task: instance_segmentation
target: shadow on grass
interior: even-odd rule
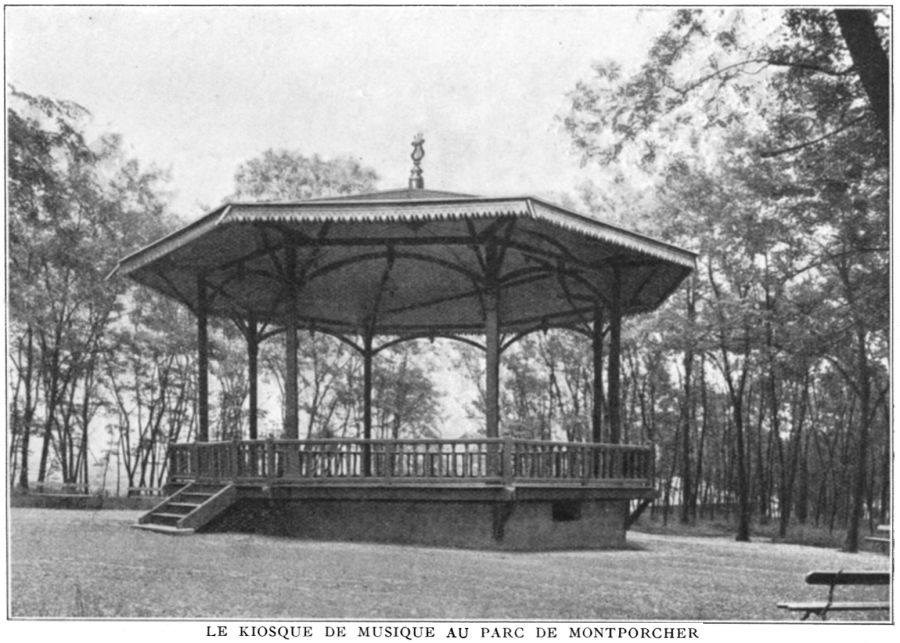
[[[225,530],[220,527],[214,529],[202,528],[190,536],[191,539],[206,536],[231,537],[240,537],[245,541],[251,537],[275,542],[290,543],[303,543],[311,545],[360,546],[389,549],[406,549],[457,552],[476,552],[487,554],[523,555],[567,553],[612,553],[626,551],[646,551],[650,549],[647,545],[626,540],[622,546],[612,547],[559,549],[519,549],[515,550],[502,548],[488,549],[472,547],[456,547],[424,544],[366,540],[349,540],[306,538],[290,535],[259,530]],[[165,534],[164,538],[172,538]]]

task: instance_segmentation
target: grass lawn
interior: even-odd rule
[[[777,519],[771,519],[764,523],[754,519],[751,523],[751,533],[754,537],[789,544],[800,544],[837,549],[841,548],[846,539],[846,525],[840,525],[830,530],[826,525],[800,524],[794,521],[790,524],[784,539],[778,536],[779,527]],[[705,518],[699,519],[689,525],[680,525],[676,511],[671,511],[668,521],[664,523],[660,515],[644,515],[634,527],[636,531],[664,535],[719,536],[732,537],[736,530],[736,518],[720,516],[714,519]],[[871,528],[864,520],[860,525],[860,538],[874,534],[874,524]],[[878,546],[870,545],[862,541],[865,550],[878,552],[882,549]]]
[[[621,621],[626,620],[794,620],[774,606],[778,600],[824,599],[828,589],[806,587],[802,576],[811,569],[890,569],[889,557],[872,553],[848,554],[826,549],[764,542],[737,543],[729,538],[674,536],[629,532],[630,550],[511,553],[352,543],[302,541],[243,534],[202,534],[172,537],[128,528],[140,514],[132,511],[84,511],[13,508],[9,514],[9,604],[12,618],[53,617],[300,619],[412,619]],[[884,597],[885,588],[839,588],[841,598]],[[831,620],[866,617],[844,614]]]

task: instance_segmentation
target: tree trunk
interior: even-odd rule
[[[785,469],[782,474],[782,489],[780,497],[779,534],[783,539],[787,535],[793,504],[793,495],[795,483],[797,477],[799,457],[808,403],[810,380],[808,371],[803,377],[799,406],[794,415],[796,419],[793,424],[787,447],[787,455]]]
[[[889,434],[882,451],[881,466],[881,481],[879,511],[879,523],[883,524],[887,523],[891,504],[890,500],[891,484],[891,442]],[[883,409],[883,415],[885,419],[885,426],[890,432],[890,412],[887,401],[887,396],[882,399]]]
[[[693,326],[696,314],[693,292],[693,277],[690,281],[686,297],[687,305],[687,316],[689,343],[683,355],[683,364],[684,378],[680,428],[681,435],[682,477],[682,500],[680,520],[681,524],[688,524],[691,519],[691,513],[696,509],[692,501],[693,497],[693,490],[691,464],[691,445],[690,432],[693,409],[692,373],[694,357],[693,342]]]
[[[745,441],[743,415],[743,401],[740,396],[733,396],[732,404],[733,418],[735,426],[737,470],[737,487],[739,508],[738,523],[736,541],[750,542],[750,509],[746,459]]]
[[[708,432],[710,410],[708,396],[705,373],[706,369],[706,360],[701,352],[700,361],[700,387],[702,419],[700,424],[696,460],[696,473],[694,477],[697,484],[704,479],[705,470],[703,461],[705,454],[704,448],[706,439]],[[698,501],[699,497],[698,490],[695,486],[695,492],[692,501],[692,517],[696,520],[698,512]],[[708,480],[706,486],[707,491],[711,486]],[[708,495],[705,491],[704,496],[704,500],[708,499]],[[702,506],[700,512],[702,516]]]
[[[871,387],[866,340],[867,334],[862,321],[857,320],[856,329],[858,370],[859,372],[858,393],[860,401],[859,420],[855,457],[855,464],[853,468],[851,488],[851,503],[848,520],[848,529],[844,550],[853,553],[859,551],[859,527],[865,495],[868,452],[869,430],[871,398]]]
[[[25,383],[25,406],[23,412],[20,454],[21,461],[19,475],[19,486],[24,489],[29,488],[29,467],[30,441],[35,405],[32,399],[32,383],[34,372],[33,329],[29,323],[26,332],[26,358]]]
[[[885,140],[889,142],[890,132],[890,69],[888,60],[875,27],[872,11],[857,9],[837,9],[835,13],[842,34],[854,64],[855,69],[862,83],[879,127],[885,135]]]
[[[770,490],[766,459],[763,452],[763,426],[765,415],[765,397],[760,390],[758,408],[758,415],[756,419],[755,444],[756,462],[756,499],[759,512],[759,520],[761,524],[767,524],[769,516],[769,498]],[[752,408],[752,394],[751,401],[748,405]]]
[[[795,509],[797,522],[802,525],[806,524],[808,520],[809,502],[809,453],[810,433],[806,432],[802,440],[802,456],[799,461],[798,482],[797,496],[795,503]],[[798,443],[798,451],[800,446]]]
[[[58,328],[56,332],[57,340],[54,347],[50,352],[49,364],[42,364],[43,376],[45,380],[45,397],[46,403],[42,445],[37,478],[38,483],[45,483],[49,462],[49,454],[52,437],[52,430],[60,392],[58,391],[60,370],[59,365],[59,341],[60,332]],[[42,341],[42,353],[46,353],[46,341]]]

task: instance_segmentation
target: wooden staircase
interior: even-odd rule
[[[193,533],[230,507],[236,501],[237,493],[234,483],[210,484],[192,482],[164,500],[139,519],[132,527],[174,535],[181,535]]]

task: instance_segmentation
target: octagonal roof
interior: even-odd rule
[[[546,327],[564,327],[592,321],[595,300],[606,306],[611,300],[616,273],[620,279],[624,315],[654,310],[681,282],[695,266],[695,253],[576,213],[534,197],[492,198],[421,189],[404,189],[361,195],[291,202],[227,203],[170,235],[120,260],[117,271],[196,310],[199,297],[199,278],[207,285],[209,315],[249,317],[280,327],[288,317],[292,284],[296,291],[296,312],[301,326],[339,334],[356,334],[367,326],[377,334],[407,336],[482,333],[486,290],[492,282],[498,285],[500,327],[507,333]],[[489,267],[492,251],[499,267],[493,282]]]

